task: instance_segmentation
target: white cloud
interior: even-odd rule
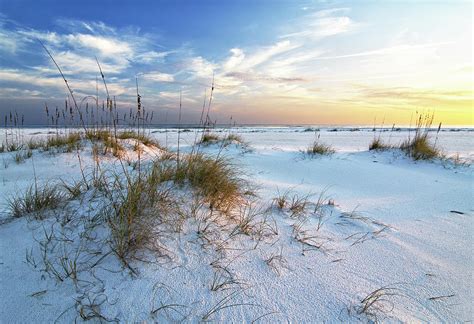
[[[291,26],[289,32],[281,36],[279,38],[298,40],[307,42],[308,40],[313,41],[322,39],[327,37],[345,33],[355,30],[359,25],[350,18],[349,16],[345,15],[349,10],[348,8],[336,8],[323,10],[310,13]]]
[[[248,92],[250,87],[254,93],[272,93],[282,90],[287,84],[294,93],[306,93],[303,88],[307,86],[308,82],[315,80],[314,71],[311,67],[314,63],[325,51],[318,47],[318,41],[322,39],[352,31],[358,26],[349,16],[345,16],[349,8],[336,8],[308,13],[301,19],[290,27],[289,32],[279,38],[281,40],[269,46],[263,46],[252,49],[232,48],[228,57],[217,66],[216,82],[220,90],[232,94]],[[288,87],[284,91],[290,91]]]
[[[16,53],[17,49],[18,49],[18,45],[17,41],[13,38],[11,34],[5,31],[1,30],[0,31],[0,50],[6,52],[13,54]]]
[[[5,69],[0,71],[0,81],[5,82],[12,83],[16,85],[22,85],[25,90],[40,91],[44,94],[48,92],[48,96],[55,97],[59,94],[62,96],[66,91],[65,85],[63,79],[57,76],[44,75],[40,73],[35,73],[14,69]],[[96,79],[68,78],[68,82],[74,92],[79,96],[90,94],[95,94],[96,84]],[[127,87],[126,84],[129,80],[120,80],[117,82],[108,82],[107,85],[110,92],[114,95],[121,95],[129,93],[133,93],[132,87]]]
[[[348,13],[350,10],[350,8],[344,7],[342,8],[334,8],[321,10],[313,12],[311,15],[312,16],[316,18],[318,18],[332,16],[337,13]]]
[[[94,77],[99,73],[99,69],[96,61],[93,56],[88,57],[86,56],[80,55],[70,51],[65,51],[54,54],[55,59],[65,73],[73,75],[79,73],[87,73],[89,76],[89,78]],[[121,64],[114,64],[118,62],[111,62],[109,63],[100,61],[100,64],[103,71],[106,76],[110,74],[115,74],[123,72],[128,66],[126,61]],[[53,72],[55,70],[55,66],[50,62],[50,67]]]
[[[245,55],[242,49],[238,48],[233,48],[229,51],[233,54],[224,62],[223,67],[224,71],[231,71],[235,69],[238,65],[242,63],[245,58]]]
[[[89,32],[93,34],[100,34],[104,35],[111,34],[116,34],[116,29],[100,21],[86,21],[71,19],[58,19],[55,21],[56,25],[57,25],[67,29],[68,30],[73,33],[80,33]]]
[[[368,56],[396,54],[395,53],[399,52],[410,51],[414,50],[430,48],[436,48],[440,46],[452,44],[452,42],[441,42],[439,43],[431,43],[412,45],[407,44],[389,47],[382,48],[374,50],[366,51],[355,53],[341,55],[327,56],[323,57],[319,57],[319,59],[333,59],[348,58]]]
[[[148,80],[159,82],[174,82],[174,76],[171,74],[164,73],[156,71],[152,71],[154,72],[148,72],[143,74],[143,78],[147,79]]]
[[[302,27],[297,29],[303,31],[294,32],[281,36],[281,38],[292,39],[303,39],[307,38],[309,39],[318,40],[323,38],[340,34],[348,32],[353,30],[358,25],[353,22],[351,18],[344,16],[339,17],[331,17],[315,18],[311,21],[307,23]]]
[[[151,63],[162,62],[164,58],[173,53],[173,51],[158,52],[156,51],[146,51],[148,52],[140,53],[135,55],[134,60],[140,63],[150,64]]]
[[[62,79],[55,77],[42,77],[35,74],[30,74],[20,70],[16,69],[5,69],[0,71],[0,80],[5,81],[24,84],[37,86],[41,87],[50,86],[57,87],[61,85]]]
[[[51,44],[57,45],[64,41],[64,37],[60,35],[55,32],[32,30],[19,30],[18,33],[23,36],[27,38],[31,41],[35,41],[38,40]]]
[[[198,57],[193,57],[187,60],[186,69],[191,72],[192,72],[194,76],[207,79],[212,78],[212,76],[217,67],[217,65],[208,61],[204,58],[201,56],[196,56]]]
[[[111,37],[98,36],[89,34],[74,34],[72,35],[67,35],[66,38],[73,46],[85,47],[94,50],[98,51],[102,56],[107,57],[115,57],[118,55],[123,55],[126,57],[130,57],[135,53],[132,49],[131,45],[124,41],[119,40],[115,38]]]
[[[272,58],[278,55],[289,51],[299,47],[301,45],[293,44],[288,40],[277,42],[277,43],[273,45],[268,47],[264,47],[258,50],[252,55],[243,56],[243,52],[237,54],[241,55],[241,59],[239,63],[235,65],[232,71],[240,71],[238,72],[246,71],[267,62]],[[233,56],[235,59],[235,52]]]
[[[23,99],[34,98],[38,98],[42,96],[41,92],[37,90],[32,90],[16,88],[4,87],[0,89],[0,96],[3,98],[18,98]]]
[[[274,60],[267,66],[267,70],[272,72],[277,75],[290,75],[299,71],[303,69],[307,71],[308,65],[318,58],[324,53],[322,50],[315,49],[309,48],[311,49],[303,49],[297,53],[292,53],[290,55]]]
[[[193,104],[198,102],[192,97],[192,96],[189,92],[185,91],[180,92],[178,91],[174,92],[168,91],[163,91],[159,92],[159,99],[161,99],[167,101],[169,105],[169,107],[175,108],[179,108],[179,104],[180,98],[181,96],[181,99],[182,103]]]

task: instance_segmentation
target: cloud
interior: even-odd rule
[[[292,90],[286,89],[284,91],[295,91],[309,82],[316,80],[310,67],[314,61],[326,52],[318,47],[318,43],[321,39],[345,33],[354,30],[358,25],[345,14],[350,10],[346,8],[337,8],[323,11],[310,12],[293,25],[292,29],[297,31],[289,32],[278,37],[278,41],[270,45],[251,48],[244,48],[236,47],[229,50],[230,55],[216,66],[216,82],[218,87],[228,95],[242,94],[251,92],[255,95],[270,95],[282,90],[285,85],[292,85]]]
[[[355,53],[341,55],[329,56],[322,56],[317,59],[323,60],[347,58],[361,57],[366,56],[382,55],[386,55],[393,54],[398,52],[429,48],[438,48],[436,47],[452,44],[452,42],[439,42],[437,43],[431,43],[411,45],[407,44],[389,47],[386,47],[374,50],[366,51]]]
[[[348,13],[350,10],[351,9],[347,7],[343,7],[341,8],[335,8],[320,10],[314,12],[309,16],[311,16],[315,18],[321,18],[325,17],[332,16],[337,13]]]
[[[20,37],[29,42],[35,42],[39,40],[50,45],[58,45],[65,41],[65,38],[61,35],[55,32],[43,31],[31,29],[20,29],[16,31],[16,32]]]
[[[139,63],[151,64],[150,63],[162,62],[164,61],[162,60],[171,54],[176,52],[174,51],[166,51],[162,52],[152,51],[148,51],[143,53],[139,53],[134,56],[134,61],[135,61]]]
[[[183,104],[194,104],[198,102],[192,97],[192,96],[189,92],[185,91],[180,92],[178,91],[174,92],[168,91],[160,91],[159,94],[159,98],[164,100],[167,101],[168,105],[167,107],[174,108],[179,108],[179,102],[181,98],[181,100]]]
[[[226,71],[232,71],[236,68],[242,63],[245,58],[245,55],[242,49],[238,48],[233,48],[229,51],[232,55],[223,63],[223,69]]]
[[[308,66],[317,59],[324,53],[322,50],[312,48],[308,49],[303,48],[297,52],[287,56],[278,58],[269,63],[266,69],[274,74],[281,75],[292,75],[296,73],[302,73],[299,71],[306,71]]]
[[[264,81],[280,83],[304,82],[308,81],[307,80],[300,77],[274,77],[262,74],[254,73],[229,72],[231,73],[229,73],[225,74],[225,76],[234,78],[239,80],[246,81]]]
[[[306,38],[318,40],[326,37],[341,34],[353,30],[355,25],[352,20],[348,17],[329,17],[325,18],[316,19],[313,23],[308,24],[307,29],[299,32],[290,33],[282,36],[282,38]]]
[[[18,42],[13,38],[11,34],[3,30],[0,30],[0,51],[7,52],[11,54],[15,54],[17,52],[18,46]]]
[[[17,88],[2,87],[1,89],[0,87],[0,97],[5,98],[25,99],[36,98],[42,98],[42,92],[41,92],[37,90],[32,90]]]
[[[423,89],[408,87],[371,87],[359,85],[356,85],[360,96],[370,99],[379,99],[401,101],[422,102],[462,101],[472,101],[474,98],[473,94],[471,90],[447,90],[427,89]]]
[[[148,80],[159,82],[174,82],[175,80],[173,75],[156,71],[152,71],[154,72],[148,72],[143,74],[143,78],[147,79]]]
[[[82,47],[93,50],[100,55],[104,57],[114,57],[118,55],[122,55],[128,58],[132,57],[134,53],[132,49],[130,44],[124,41],[119,40],[115,38],[111,37],[98,36],[89,34],[72,34],[65,37],[70,44],[74,47]]]
[[[292,29],[296,31],[286,33],[279,38],[288,39],[301,40],[306,39],[315,40],[319,40],[327,37],[345,33],[355,30],[360,25],[353,21],[350,17],[336,14],[348,12],[348,8],[338,8],[334,9],[331,9],[313,12],[307,15],[294,25]]]
[[[261,91],[266,87],[271,87],[275,84],[284,83],[304,82],[305,81],[302,77],[285,74],[280,74],[278,69],[269,72],[268,67],[276,58],[280,58],[284,55],[290,55],[294,50],[299,48],[300,44],[294,44],[288,40],[283,40],[269,46],[264,46],[245,51],[240,48],[234,48],[229,51],[231,55],[220,64],[217,67],[216,83],[221,92],[228,96],[233,95]]]
[[[67,19],[56,19],[55,24],[73,33],[83,33],[85,32],[95,34],[102,34],[100,35],[109,34],[117,34],[117,29],[104,23],[100,21],[85,21],[73,19]]]
[[[29,86],[46,87],[57,87],[61,85],[62,80],[57,77],[43,77],[36,75],[38,74],[24,73],[26,72],[21,70],[15,69],[4,69],[0,71],[0,80],[3,82],[8,82],[18,84],[24,84]]]
[[[88,57],[81,55],[75,53],[70,51],[65,51],[54,54],[55,59],[60,66],[62,67],[65,73],[73,75],[80,73],[85,73],[89,74],[89,77],[94,77],[99,73],[99,69],[96,61],[94,57]],[[128,64],[125,60],[125,62],[120,62],[123,64],[115,64],[118,62],[100,62],[101,67],[106,75],[122,73],[128,66]],[[55,68],[51,62],[50,67],[52,71],[55,71]]]
[[[20,61],[28,54],[28,65],[23,63],[13,68],[0,65],[0,82],[3,87],[7,87],[11,90],[2,92],[10,97],[14,88],[21,88],[26,91],[36,91],[28,94],[42,93],[44,97],[54,97],[64,94],[64,83],[53,63],[42,49],[37,40],[45,44],[65,74],[72,88],[78,96],[91,94],[95,94],[96,84],[96,78],[99,73],[95,55],[99,60],[107,81],[109,91],[115,95],[128,96],[127,92],[133,93],[133,83],[129,78],[137,73],[132,70],[136,61],[140,65],[154,64],[160,60],[163,64],[165,59],[172,51],[157,51],[148,35],[140,35],[132,29],[117,30],[100,22],[85,22],[74,20],[63,21],[62,27],[66,32],[42,30],[28,28],[15,23],[6,24],[4,19],[0,19],[0,51],[8,51],[9,62]],[[162,74],[150,73],[150,79],[170,82],[174,80],[172,74]],[[10,84],[17,85],[11,88]]]
[[[7,17],[0,12],[0,51],[2,55],[15,55],[18,50],[23,46],[24,41],[17,37],[16,32],[11,30],[12,26],[15,26],[15,23],[7,18]]]
[[[242,49],[235,49],[231,50],[232,56],[225,62],[224,67],[225,72],[241,71],[240,72],[249,70],[267,62],[274,57],[278,55],[292,50],[301,46],[297,44],[293,44],[288,40],[283,40],[285,41],[280,41],[271,46],[263,47],[259,49],[252,54],[246,56]]]
[[[66,92],[65,84],[62,78],[55,76],[45,76],[18,70],[0,70],[0,84],[4,83],[6,88],[15,88],[24,90],[46,98],[52,98],[63,97]],[[97,83],[95,79],[67,79],[74,92],[77,99],[89,95],[94,95]],[[127,87],[126,82],[109,82],[107,85],[110,92],[117,96],[131,94],[133,93],[133,87]]]
[[[136,30],[130,28],[126,28],[122,30],[117,30],[100,22],[86,22],[74,20],[62,20],[58,22],[68,31],[61,33],[56,31],[52,32],[47,30],[38,30],[21,26],[8,30],[4,28],[0,28],[0,35],[7,32],[12,43],[8,45],[12,49],[15,44],[28,43],[30,48],[38,48],[39,44],[35,41],[39,40],[45,44],[53,53],[72,52],[85,57],[92,57],[97,56],[102,61],[107,61],[113,64],[122,65],[129,65],[130,60],[138,63],[145,64],[155,63],[162,60],[173,51],[157,51],[154,47],[158,47],[148,35],[139,35]]]
[[[187,59],[186,64],[186,70],[192,73],[194,78],[195,77],[207,79],[208,79],[212,78],[213,74],[217,67],[217,65],[207,60],[201,56],[196,56],[198,57],[194,57]]]

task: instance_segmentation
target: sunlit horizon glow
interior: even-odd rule
[[[231,120],[241,124],[303,124],[356,125],[391,124],[408,125],[415,112],[435,113],[435,123],[441,122],[445,125],[473,125],[472,2],[439,3],[413,2],[299,2],[238,2],[227,4],[212,1],[196,3],[186,1],[120,4],[87,2],[64,4],[54,1],[41,5],[29,0],[0,4],[0,114],[15,110],[25,114],[28,123],[41,123],[45,101],[50,106],[63,105],[67,94],[64,84],[54,66],[36,40],[41,40],[52,52],[79,99],[96,93],[96,79],[99,73],[94,58],[99,58],[108,83],[109,92],[117,98],[119,106],[127,110],[135,104],[135,80],[137,76],[144,107],[156,113],[156,123],[176,123],[180,91],[183,97],[183,123],[198,122],[204,96],[209,96],[213,77],[215,85],[210,116],[220,124]],[[104,87],[99,82],[99,95],[105,99]]]

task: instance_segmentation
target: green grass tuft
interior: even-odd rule
[[[14,154],[14,159],[17,164],[23,163],[25,160],[32,157],[33,153],[31,149],[26,149],[28,150],[20,150],[16,151],[15,156]]]
[[[24,195],[11,198],[8,203],[11,215],[15,217],[20,217],[27,214],[36,213],[35,218],[42,218],[40,212],[49,209],[54,209],[60,206],[60,204],[64,201],[66,197],[62,191],[55,185],[46,185],[40,188],[35,185],[31,185],[26,191]]]
[[[77,149],[81,149],[81,135],[75,131],[74,133],[70,133],[66,135],[59,135],[53,136],[48,138],[45,145],[42,147],[46,150],[53,148],[64,148],[65,152],[71,152]],[[41,145],[40,143],[36,145]]]

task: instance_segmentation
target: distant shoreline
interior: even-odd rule
[[[252,128],[266,128],[271,129],[275,128],[292,129],[290,128],[300,129],[303,131],[365,131],[392,131],[401,131],[416,130],[415,126],[402,125],[393,127],[388,125],[382,126],[354,125],[318,125],[310,124],[306,125],[302,124],[295,125],[273,124],[242,124],[236,125],[222,124],[217,124],[209,128],[213,129],[224,129],[235,128],[239,129]],[[153,125],[140,126],[146,129],[201,129],[203,125],[193,124],[157,124]],[[442,126],[440,131],[474,131],[474,125],[445,125],[447,126]],[[39,128],[48,128],[55,129],[56,126],[40,124],[34,124],[30,125],[24,125],[19,128],[26,128],[30,129]],[[82,126],[58,125],[57,128],[64,128],[73,129],[82,128]],[[120,129],[131,127],[127,125],[118,125],[117,127]],[[6,129],[17,128],[15,127],[6,127],[1,124],[0,129]],[[433,125],[429,130],[437,131],[438,127]],[[94,127],[94,125],[86,125],[86,127]]]

